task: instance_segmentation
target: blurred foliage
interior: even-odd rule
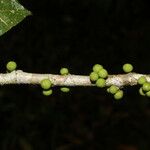
[[[33,12],[33,16],[27,18],[12,30],[2,36],[0,42],[1,48],[0,52],[1,68],[1,72],[5,72],[5,65],[8,60],[16,60],[19,68],[29,72],[50,73],[59,73],[60,67],[67,67],[74,74],[89,74],[94,63],[101,63],[112,74],[122,72],[122,64],[128,62],[133,64],[136,72],[143,73],[149,73],[150,41],[149,35],[150,31],[149,6],[146,0],[79,0],[81,1],[73,0],[45,0],[41,1],[33,0],[28,1],[19,0],[24,6]],[[42,96],[40,87],[36,86],[15,85],[1,87],[0,92],[0,118],[1,122],[0,139],[0,150],[18,149],[25,150],[45,150],[50,149],[55,150],[65,150],[84,149],[91,150],[95,149],[116,150],[149,150],[150,146],[149,142],[150,136],[149,128],[150,124],[150,100],[138,94],[138,87],[128,87],[124,89],[125,93],[125,98],[121,101],[117,102],[103,90],[87,87],[77,87],[71,88],[71,92],[67,94],[61,93],[57,86],[54,90],[54,94],[49,97]]]

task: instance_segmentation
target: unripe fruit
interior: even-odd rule
[[[105,87],[106,83],[106,80],[102,78],[99,78],[96,82],[96,86],[101,88]]]
[[[106,69],[103,69],[99,70],[98,74],[100,78],[106,78],[108,75],[108,73]]]
[[[45,90],[41,93],[43,93],[43,95],[48,96],[52,94],[53,92],[51,89],[49,90]]]
[[[99,70],[103,69],[103,66],[99,64],[95,64],[93,67],[93,71],[97,73],[99,72]]]
[[[93,81],[99,80],[98,79],[99,77],[97,73],[96,72],[92,72],[91,74],[90,72],[90,80]]]
[[[70,91],[70,89],[66,87],[63,87],[59,89],[61,90],[61,91],[66,93]]]
[[[115,94],[119,89],[117,86],[113,85],[109,88],[109,92],[112,94]]]
[[[120,90],[118,91],[114,94],[114,98],[117,100],[121,100],[119,99],[123,98],[123,92],[124,91]]]
[[[145,92],[150,91],[150,83],[149,82],[145,82],[147,83],[144,83],[142,87],[143,91],[147,91]]]
[[[145,93],[143,91],[142,86],[139,90],[139,94],[143,96],[145,96]]]
[[[50,80],[48,79],[43,79],[40,84],[41,84],[41,87],[45,90],[49,90],[47,89],[51,88],[52,84]]]
[[[137,80],[138,84],[142,85],[147,82],[146,78],[143,76],[141,76],[138,80],[138,82]]]
[[[150,91],[148,91],[147,93],[146,91],[146,96],[149,97],[150,97]]]
[[[107,88],[107,92],[110,93],[110,88]]]
[[[124,64],[123,67],[123,71],[127,73],[131,72],[133,70],[133,66],[132,65],[127,63],[128,64]]]
[[[6,66],[7,70],[11,72],[12,71],[14,71],[17,67],[17,66],[16,62],[12,61],[9,61]]]
[[[61,76],[62,75],[66,75],[69,74],[69,70],[66,68],[61,68],[60,71]]]

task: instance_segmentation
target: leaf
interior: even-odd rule
[[[20,4],[19,3],[17,0],[0,0],[0,36],[2,35],[9,30],[14,26],[16,25],[23,20],[26,16],[31,15],[31,12],[26,9]]]

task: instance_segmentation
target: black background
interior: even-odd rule
[[[18,68],[28,72],[41,73],[51,73],[58,74],[61,67],[68,67],[71,74],[79,74],[88,75],[91,71],[92,66],[97,63],[101,64],[108,70],[109,74],[113,74],[122,73],[122,65],[127,62],[133,64],[135,72],[144,73],[149,73],[150,43],[150,15],[148,2],[145,0],[41,0],[29,0],[31,1],[20,0],[21,3],[34,14],[0,37],[0,54],[1,72],[6,72],[5,65],[9,60],[14,60],[18,63]],[[138,94],[138,87],[128,87],[124,89],[125,95],[121,101],[115,101],[112,96],[106,93],[106,91],[91,87],[75,87],[71,88],[71,92],[67,94],[61,93],[58,87],[54,88],[54,94],[49,97],[44,97],[41,93],[41,88],[38,86],[14,85],[0,86],[0,150],[7,150],[17,149],[26,150],[33,150],[31,149],[42,150],[55,149],[60,150],[81,149],[85,148],[89,150],[98,149],[111,150],[149,150],[150,132],[149,128],[150,124],[150,107],[149,99]]]

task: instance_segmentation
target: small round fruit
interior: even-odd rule
[[[106,86],[106,80],[102,78],[99,78],[96,82],[96,86],[102,88]]]
[[[93,67],[93,71],[97,73],[99,72],[99,70],[103,69],[103,66],[99,64],[95,64]]]
[[[123,98],[123,91],[122,90],[118,90],[114,95],[114,98],[117,100],[121,100],[119,99]]]
[[[119,89],[117,86],[113,85],[109,88],[109,90],[111,94],[115,94]]]
[[[63,87],[60,89],[61,91],[66,93],[70,91],[70,89],[66,87]]]
[[[145,96],[145,93],[143,91],[142,86],[139,90],[139,94],[143,96]]]
[[[48,79],[43,79],[40,84],[41,84],[41,87],[45,90],[49,90],[47,89],[51,88],[52,84],[50,80]]]
[[[149,97],[150,97],[150,91],[148,91],[147,93],[146,91],[146,96]]]
[[[45,90],[41,93],[43,93],[43,95],[48,96],[52,94],[53,92],[51,89],[49,90]]]
[[[99,70],[98,74],[100,78],[106,78],[108,75],[108,73],[106,69],[103,69]]]
[[[90,72],[90,80],[93,81],[97,81],[99,77],[97,73],[96,72],[92,72],[91,74]]]
[[[12,71],[14,71],[17,67],[17,66],[16,62],[12,61],[9,61],[6,66],[7,70],[11,72]]]
[[[138,82],[137,80],[138,84],[142,85],[147,82],[146,78],[143,76],[141,76],[138,80]]]
[[[107,88],[107,92],[110,93],[110,88]]]
[[[69,74],[69,70],[66,68],[61,68],[60,71],[61,76],[62,75],[66,75]]]
[[[132,65],[127,63],[128,64],[124,64],[123,67],[123,71],[127,73],[131,72],[133,70],[133,66]]]
[[[145,82],[147,83],[144,83],[142,87],[143,91],[147,91],[146,92],[150,91],[150,83],[149,82]]]

